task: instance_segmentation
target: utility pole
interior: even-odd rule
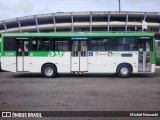
[[[118,0],[119,4],[119,12],[121,12],[121,7],[120,0]]]

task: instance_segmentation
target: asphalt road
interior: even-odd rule
[[[69,74],[62,74],[55,78],[50,79],[44,78],[39,74],[23,74],[7,72],[0,72],[0,111],[160,111],[160,69],[157,69],[155,74],[148,74],[134,75],[130,78],[118,78],[113,75],[106,75],[102,74],[96,75],[81,75],[81,76]]]

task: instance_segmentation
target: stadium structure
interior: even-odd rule
[[[108,11],[104,11],[98,12],[100,11],[95,11],[93,12],[63,12],[44,14],[34,15],[22,17],[11,19],[0,21],[0,33],[13,33],[18,32],[22,33],[31,32],[83,32],[152,32],[157,33],[157,36],[160,36],[160,12],[130,12]],[[156,45],[159,58],[160,58],[160,43]],[[144,20],[147,27],[147,29],[142,29],[143,23]],[[160,39],[160,37],[158,38],[156,39]]]
[[[0,21],[0,31],[1,33],[6,32],[88,32],[93,32],[102,31],[106,32],[119,31],[126,31],[124,32],[131,31],[136,31],[143,32],[142,27],[142,20],[146,21],[148,27],[147,31],[154,32],[160,32],[160,13],[158,12],[113,12],[109,12],[106,11],[102,12],[69,12],[71,13],[66,12],[62,12],[46,14],[28,16],[17,18],[6,20]]]

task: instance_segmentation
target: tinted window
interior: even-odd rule
[[[106,51],[107,49],[107,39],[92,39],[91,41],[91,45],[90,50],[93,51]]]
[[[50,43],[51,45],[51,41],[48,37],[48,39],[46,38],[41,39],[43,38],[34,38],[33,40],[32,38],[31,49],[33,51],[50,51],[51,50],[51,46]]]
[[[38,44],[37,46],[38,41],[35,39],[34,38],[31,42],[31,50],[33,51],[37,51],[38,49]]]
[[[37,43],[38,41],[37,45],[38,43],[38,51],[49,51],[50,49],[50,40],[38,40]]]
[[[97,51],[98,49],[97,40],[92,40],[91,43],[91,49],[89,50],[93,51]]]
[[[4,39],[4,51],[16,51],[16,45],[15,38],[7,37],[5,38]]]
[[[67,39],[62,39],[56,38],[58,39],[53,39],[52,42],[52,50],[55,51],[69,51],[69,44]]]
[[[34,51],[68,51],[68,42],[66,39],[62,39],[56,38],[58,39],[54,38],[42,38],[44,39],[40,38],[33,38],[31,44],[31,50]]]
[[[121,38],[113,38],[112,41],[110,39],[110,44],[114,46],[111,48],[113,51],[135,51],[136,49],[136,39],[134,38],[128,37],[125,37]]]
[[[92,38],[91,43],[90,51],[133,51],[137,50],[137,39],[135,38],[128,37],[124,37],[118,38],[120,37],[117,37],[113,38],[102,38],[96,39]]]
[[[139,42],[138,48],[139,46],[139,51],[152,51],[152,39],[148,38],[150,39],[143,38],[141,38],[137,41],[139,41],[138,44]]]

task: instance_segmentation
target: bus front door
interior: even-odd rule
[[[29,50],[28,45],[29,47],[29,41],[27,40],[17,40],[17,55],[16,53],[17,57],[17,72],[29,71],[29,59],[28,61]]]
[[[151,72],[151,54],[152,50],[150,49],[152,49],[151,45],[152,47],[151,40],[142,40],[140,41],[139,42],[139,56],[138,67],[138,71],[141,72]]]
[[[72,46],[71,61],[71,71],[75,72],[77,71],[81,71],[85,72],[88,71],[88,64],[87,49],[87,41],[74,41],[72,42]]]

